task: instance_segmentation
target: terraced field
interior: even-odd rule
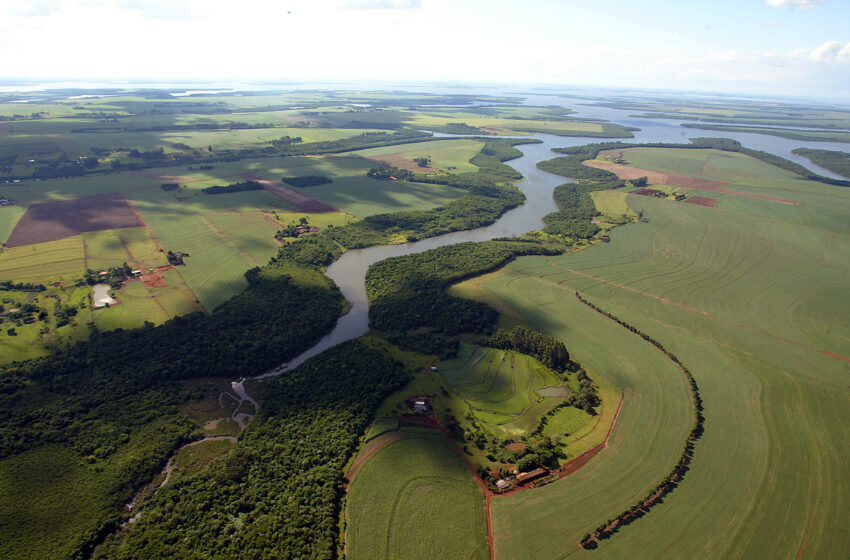
[[[630,195],[627,202],[649,220],[615,230],[609,243],[557,258],[521,257],[481,286],[533,325],[562,339],[576,358],[625,393],[623,408],[607,446],[587,467],[559,482],[492,503],[496,558],[558,558],[591,555],[608,558],[839,558],[850,548],[850,535],[843,529],[850,493],[846,484],[846,450],[850,448],[847,377],[850,358],[850,200],[849,190],[802,180],[775,168],[761,178],[761,165],[736,160],[708,167],[702,177],[744,184],[780,196],[793,192],[802,201],[799,206],[780,205],[768,200],[747,199],[747,208],[729,203],[725,210]],[[576,547],[582,535],[630,506],[667,471],[670,459],[680,452],[688,420],[684,379],[655,347],[576,301],[575,291],[659,341],[687,365],[698,382],[705,407],[706,429],[684,482],[647,515],[625,527],[591,553]],[[666,171],[691,172],[700,164],[692,149],[666,153],[672,161],[640,162]]]
[[[559,380],[535,359],[517,352],[463,345],[458,358],[440,363],[439,370],[450,386],[469,407],[474,416],[500,437],[516,437],[526,435],[536,427],[541,416],[563,401],[566,394]]]
[[[346,509],[346,556],[354,560],[366,560],[400,558],[412,559],[455,558],[487,560],[489,553],[483,493],[465,462],[444,435],[436,430],[417,428],[401,428],[402,437],[390,443],[371,458],[360,470],[348,493]]]

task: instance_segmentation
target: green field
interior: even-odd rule
[[[534,358],[517,352],[463,345],[458,358],[440,363],[439,370],[449,385],[468,406],[473,415],[497,435],[503,438],[516,438],[528,434],[536,428],[541,416],[563,401],[563,396],[546,396],[545,388],[558,388],[564,384]]]
[[[28,282],[43,283],[57,281],[63,277],[73,274],[80,274],[85,271],[85,254],[81,236],[74,236],[55,241],[6,249],[0,254],[0,279]]]
[[[558,258],[521,257],[483,286],[531,324],[564,340],[573,356],[625,393],[623,408],[606,449],[578,473],[538,490],[492,501],[497,558],[557,558],[588,555],[611,557],[655,557],[695,558],[760,557],[837,558],[847,550],[850,537],[843,529],[843,505],[849,500],[841,449],[848,449],[847,362],[850,355],[850,288],[850,191],[794,178],[779,170],[762,171],[760,162],[736,157],[714,166],[711,175],[777,193],[792,193],[802,201],[799,207],[746,198],[747,208],[726,211],[630,195],[628,202],[649,220],[613,231],[611,242]],[[635,503],[664,474],[681,449],[689,419],[684,379],[656,348],[577,302],[573,289],[661,342],[689,367],[698,382],[705,407],[706,432],[697,444],[695,458],[682,484],[648,514],[601,543],[594,553],[575,547],[582,535]],[[684,173],[702,165],[693,150],[666,151],[669,167],[654,150],[655,161],[629,156],[630,163]]]
[[[458,173],[476,172],[479,168],[468,161],[479,153],[483,145],[483,141],[461,139],[459,140],[445,140],[398,146],[391,146],[355,151],[352,155],[385,161],[391,165],[398,165],[396,158],[406,161],[409,166],[415,166],[414,158],[421,157],[431,157],[431,162],[427,168],[414,168],[418,172],[427,173],[429,169],[443,172]]]
[[[346,504],[346,556],[352,560],[390,558],[429,559],[440,558],[487,559],[489,555],[483,494],[464,461],[444,435],[434,429],[402,428],[403,438],[390,444],[375,455],[366,463],[350,487]]]

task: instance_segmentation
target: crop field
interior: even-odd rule
[[[445,140],[412,144],[408,146],[390,146],[356,151],[351,154],[421,173],[428,173],[429,169],[433,171],[460,173],[477,172],[479,168],[468,161],[479,153],[483,145],[483,141],[461,139],[459,140]],[[428,167],[420,167],[413,159],[419,157],[431,157],[431,162]]]
[[[214,229],[218,233],[232,242],[235,249],[259,265],[265,264],[270,257],[274,256],[280,246],[273,236],[280,227],[275,221],[262,213],[209,213],[202,216]]]
[[[529,434],[537,425],[541,416],[563,401],[566,394],[561,388],[563,384],[546,368],[533,358],[516,352],[462,345],[462,350],[456,359],[440,362],[439,369],[451,388],[466,402],[474,416],[500,437],[518,437]],[[548,393],[545,388],[558,389]]]
[[[561,135],[601,134],[604,130],[602,124],[593,122],[557,121],[503,118],[495,116],[487,116],[461,110],[441,109],[433,112],[414,113],[410,115],[410,125],[414,127],[421,126],[444,126],[450,123],[464,122],[468,125],[480,128],[490,133],[500,135],[520,135],[538,132]]]
[[[82,238],[85,250],[85,267],[94,270],[100,270],[120,265],[125,262],[133,268],[166,266],[168,262],[165,254],[160,251],[147,229],[143,227],[132,228],[83,233]]]
[[[589,554],[607,558],[664,556],[682,558],[771,557],[836,558],[849,548],[850,538],[843,528],[843,505],[849,501],[842,450],[848,448],[847,365],[850,360],[850,286],[850,191],[809,181],[796,186],[805,203],[793,208],[759,200],[747,201],[753,211],[727,211],[642,197],[628,197],[629,204],[650,220],[613,231],[611,242],[558,258],[521,257],[483,286],[535,326],[564,340],[572,354],[600,377],[625,390],[623,407],[606,449],[586,467],[559,482],[492,503],[497,558],[562,558]],[[575,546],[582,535],[630,506],[670,468],[664,464],[681,451],[689,418],[682,377],[653,346],[577,302],[573,290],[661,342],[691,370],[699,385],[705,408],[706,432],[697,443],[694,461],[681,484],[648,514],[601,543],[595,552],[586,552]],[[611,367],[614,358],[634,363],[644,357],[661,363]],[[689,150],[682,150],[679,172],[694,164]],[[796,184],[791,178],[777,178],[777,189]]]
[[[241,249],[232,238],[217,228],[202,215],[184,215],[150,211],[143,214],[146,221],[166,248],[188,254],[184,259],[185,266],[180,266],[180,273],[205,308],[210,311],[234,295],[242,291],[248,285],[243,275],[247,269],[266,263],[268,257],[259,263],[252,256]]]
[[[85,254],[81,235],[77,235],[59,240],[5,249],[0,255],[0,279],[26,282],[43,283],[57,281],[70,274],[81,273],[85,271]]]
[[[489,556],[483,492],[473,478],[471,471],[446,437],[435,429],[401,428],[403,437],[389,444],[371,458],[362,468],[349,489],[346,506],[346,556],[352,559],[408,558],[412,559],[457,558],[486,560]]]

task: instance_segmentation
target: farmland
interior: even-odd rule
[[[562,387],[563,383],[550,371],[533,358],[516,352],[465,346],[457,359],[439,363],[439,369],[448,384],[466,404],[473,415],[493,432],[503,438],[527,436],[536,428],[541,416],[563,401],[566,391],[546,392],[546,388],[554,389]]]
[[[460,173],[477,171],[477,167],[469,162],[482,148],[484,142],[476,140],[445,140],[423,143],[411,144],[409,148],[405,145],[374,148],[352,152],[352,154],[416,172],[428,172],[429,168],[436,171]],[[427,157],[431,160],[427,167],[420,167],[413,159]]]
[[[519,316],[564,340],[578,360],[624,392],[623,408],[606,449],[593,460],[592,467],[538,490],[492,501],[496,557],[559,558],[586,554],[575,546],[583,533],[630,506],[667,469],[683,439],[687,419],[681,374],[669,366],[656,348],[576,302],[574,290],[661,342],[693,371],[704,400],[707,427],[685,481],[650,513],[599,544],[598,553],[610,557],[655,557],[659,549],[672,558],[786,556],[790,550],[804,558],[836,557],[848,545],[840,530],[841,506],[848,498],[841,478],[841,457],[830,450],[847,442],[840,426],[846,425],[846,363],[850,309],[846,280],[848,272],[847,190],[799,180],[779,170],[766,170],[766,179],[759,180],[761,163],[737,157],[706,175],[765,192],[793,194],[805,202],[794,207],[746,198],[747,210],[722,198],[729,211],[630,195],[627,202],[649,220],[613,231],[610,243],[558,258],[522,257],[481,286]],[[665,152],[671,170],[684,174],[706,163],[687,150]],[[640,158],[627,155],[628,162],[664,170],[661,153],[640,149]]]
[[[401,428],[403,437],[387,445],[365,464],[350,488],[346,509],[346,536],[347,556],[352,559],[397,558],[419,558],[424,559],[444,557],[479,559],[483,560],[489,557],[483,493],[466,464],[443,434],[435,430],[416,428]]]

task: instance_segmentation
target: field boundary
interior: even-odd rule
[[[575,294],[580,302],[639,336],[657,348],[682,371],[688,382],[691,403],[694,415],[694,422],[678,462],[662,481],[640,501],[614,518],[610,519],[582,538],[579,544],[582,548],[589,549],[596,548],[599,541],[610,538],[624,526],[647,514],[652,507],[661,502],[662,498],[676,488],[689,469],[694,453],[695,444],[705,431],[702,399],[695,379],[690,372],[675,355],[670,352],[660,343],[614,315],[603,310],[583,297],[577,290]]]

